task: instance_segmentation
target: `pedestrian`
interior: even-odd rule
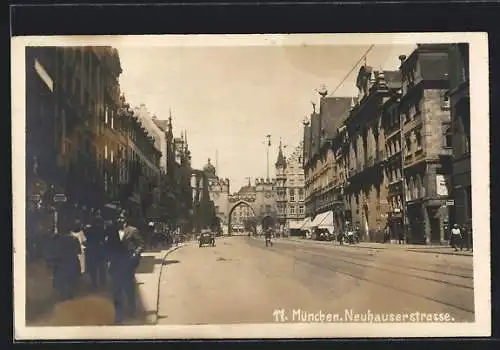
[[[462,236],[460,247],[461,252],[465,247],[468,252],[470,249],[470,239],[469,230],[468,230],[466,225],[462,225],[462,227],[460,228]]]
[[[105,244],[105,238],[106,240],[104,222],[99,211],[97,211],[95,215],[91,220],[91,222],[87,227],[85,232],[86,236],[86,258],[87,270],[90,276],[92,289],[96,289],[101,288],[105,286],[107,281],[106,269]]]
[[[80,271],[82,275],[85,273],[86,267],[85,255],[86,243],[86,237],[83,231],[82,226],[80,220],[77,219],[75,223],[73,228],[70,233],[73,237],[77,239],[80,245],[80,248],[81,252],[78,256],[80,264]]]
[[[450,243],[451,247],[452,247],[456,250],[454,251],[458,251],[458,247],[460,243],[462,240],[462,235],[460,230],[458,226],[458,224],[454,224],[452,230],[451,229]]]
[[[273,246],[273,244],[271,240],[272,234],[271,230],[270,228],[265,231],[265,239],[266,247],[270,246],[269,245]]]
[[[399,244],[403,244],[405,243],[405,239],[404,230],[400,228],[398,234],[398,240]]]
[[[52,242],[52,252],[51,257],[54,268],[54,285],[61,299],[65,300],[73,298],[76,290],[78,279],[81,274],[81,268],[79,256],[82,252],[80,243],[77,238],[74,237],[69,229],[63,228],[54,238]]]
[[[142,239],[140,239],[138,230],[131,226],[127,225],[126,221],[122,217],[117,219],[107,227],[107,233],[108,239],[107,244],[107,248],[109,263],[109,270],[112,281],[113,291],[113,298],[115,309],[115,322],[119,323],[123,322],[125,315],[125,304],[128,304],[128,312],[129,316],[134,317],[136,312],[135,272],[140,260],[140,256],[142,249]]]

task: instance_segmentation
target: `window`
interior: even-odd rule
[[[295,201],[295,192],[293,188],[289,190],[290,201],[293,202]]]
[[[406,152],[407,154],[411,152],[411,140],[410,135],[406,135],[405,138],[405,146]]]
[[[415,139],[416,141],[417,151],[422,150],[422,141],[421,130],[415,130]]]
[[[409,183],[407,179],[406,180],[404,185],[405,189],[405,197],[406,201],[409,201],[411,198],[410,199]]]
[[[108,147],[109,146],[105,145],[104,152],[104,158],[107,159],[108,159]]]
[[[290,208],[290,214],[295,214],[295,206],[291,205]]]
[[[304,191],[303,189],[299,189],[299,201],[303,201],[304,199]]]
[[[300,205],[299,208],[299,214],[304,214],[305,212],[305,210],[304,205]]]
[[[449,98],[447,93],[446,93],[442,95],[441,109],[444,110],[449,110],[450,108],[450,103]]]
[[[447,128],[445,131],[444,136],[444,147],[447,148],[451,148],[452,146],[452,130],[451,128]]]

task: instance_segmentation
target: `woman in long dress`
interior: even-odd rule
[[[85,272],[85,251],[86,237],[84,233],[80,222],[78,220],[71,232],[71,235],[77,239],[80,245],[81,251],[81,253],[77,255],[79,260],[80,266],[80,273],[83,275]]]

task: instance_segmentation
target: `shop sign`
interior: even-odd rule
[[[65,194],[55,194],[53,198],[53,201],[56,202],[66,202],[67,200],[67,198]]]
[[[453,200],[447,200],[446,202],[446,206],[453,206],[455,205],[455,201]]]
[[[34,194],[29,196],[29,200],[36,202],[39,202],[41,200],[41,196],[38,194]]]

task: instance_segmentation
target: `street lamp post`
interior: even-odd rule
[[[269,151],[271,144],[271,135],[269,134],[267,135],[266,136],[267,141],[266,146],[266,177],[267,175],[266,179],[269,180]]]

